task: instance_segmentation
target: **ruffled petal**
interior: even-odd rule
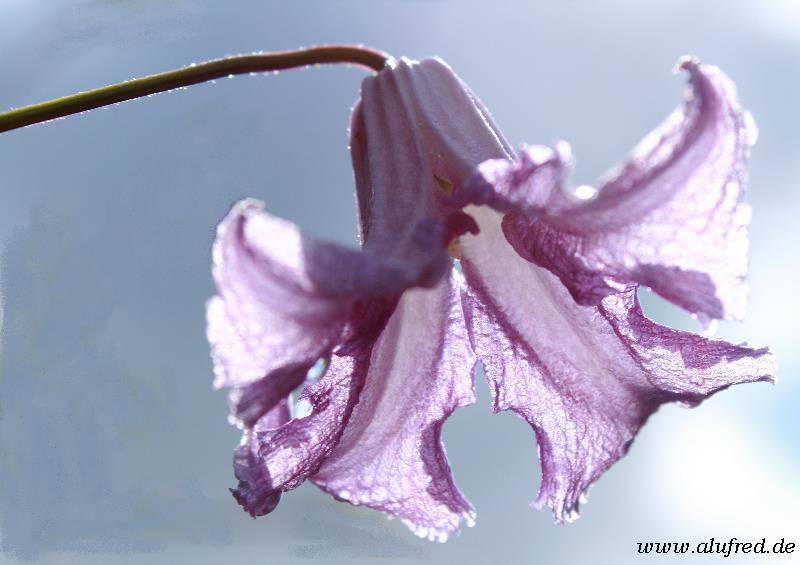
[[[231,387],[230,401],[233,418],[247,428],[302,382],[309,368],[339,343],[356,301],[366,297],[396,296],[409,286],[430,284],[441,275],[442,266],[431,267],[444,253],[440,235],[427,230],[416,230],[414,244],[419,248],[413,256],[379,255],[369,250],[363,252],[316,240],[301,233],[295,225],[266,214],[260,201],[246,200],[239,203],[220,224],[213,252],[214,261],[213,272],[218,294],[209,301],[207,334],[211,346],[217,387]]]
[[[616,283],[636,282],[651,287],[655,292],[701,318],[743,318],[747,293],[745,282],[750,208],[741,202],[745,183],[745,166],[756,131],[748,114],[740,108],[733,83],[717,68],[686,58],[678,66],[690,74],[685,106],[675,112],[635,148],[627,162],[610,173],[594,199],[582,201],[564,192],[562,184],[568,168],[568,159],[541,159],[542,147],[525,150],[519,163],[488,162],[474,182],[489,204],[498,199],[543,209],[545,216],[534,220],[528,210],[513,212],[504,220],[505,235],[520,255],[554,272],[580,304],[598,304],[604,297],[616,292]],[[497,195],[486,196],[487,185],[495,187]]]
[[[281,420],[280,415],[274,415],[274,409],[262,417],[251,430],[246,430],[235,456],[234,472],[240,484],[232,491],[237,501],[253,516],[267,514],[273,510],[282,491],[294,489],[316,472],[338,442],[364,387],[372,350],[396,306],[396,300],[379,298],[356,301],[351,318],[344,332],[346,340],[330,358],[322,375],[306,382],[298,400],[298,406],[304,406],[294,418]]]
[[[450,279],[444,279],[434,289],[406,291],[396,308],[383,307],[384,314],[391,313],[377,341],[347,356],[334,354],[329,368],[321,378],[307,385],[298,401],[309,406],[308,414],[291,420],[277,428],[247,431],[237,453],[235,471],[240,484],[233,492],[238,502],[254,516],[272,511],[281,491],[293,489],[309,477],[320,487],[342,500],[381,510],[402,519],[416,534],[443,541],[463,523],[473,524],[474,510],[454,485],[441,440],[441,426],[455,408],[474,402],[473,375],[475,360],[469,346],[459,296]]]
[[[552,273],[520,258],[502,236],[500,215],[486,208],[469,210],[478,222],[482,235],[461,237],[462,263],[469,290],[464,297],[464,309],[472,343],[487,375],[496,410],[512,410],[530,423],[537,437],[543,479],[534,505],[551,507],[557,523],[576,516],[581,495],[612,463],[625,454],[640,427],[662,402],[679,401],[693,405],[717,391],[738,383],[770,380],[775,365],[767,349],[753,349],[663,327],[645,318],[636,300],[635,287],[619,288],[596,306],[577,305],[568,291]]]
[[[415,289],[405,293],[372,351],[363,390],[339,442],[312,479],[318,486],[342,500],[380,510],[399,518],[419,536],[443,542],[465,522],[470,526],[474,521],[474,510],[453,483],[440,434],[444,422],[456,408],[474,402],[473,375],[475,359],[469,345],[458,291],[449,280],[443,279],[437,287],[429,290]]]
[[[571,209],[581,201],[578,197],[563,190],[563,179],[568,170],[572,160],[570,148],[566,142],[559,142],[554,149],[544,146],[525,146],[514,161],[502,158],[486,160],[478,165],[473,173],[465,184],[465,189],[448,202],[453,206],[484,205],[501,212],[513,212],[530,220],[534,220],[546,214],[552,214]]]
[[[257,430],[249,429],[244,432],[241,443],[234,452],[234,472],[239,481],[238,488],[230,490],[236,501],[254,517],[266,514],[274,510],[280,501],[281,491],[273,488],[271,479],[265,468],[259,464],[258,443],[255,437]],[[290,411],[289,402],[283,398],[258,421],[258,431],[262,431],[277,428],[289,421],[290,417]]]
[[[322,461],[336,445],[363,386],[368,362],[368,351],[360,356],[333,356],[325,374],[318,380],[306,386],[299,401],[310,405],[310,412],[302,417],[296,417],[274,429],[256,424],[255,429],[245,431],[242,442],[235,455],[234,473],[240,484],[232,492],[241,506],[254,517],[272,512],[277,504],[281,492],[295,488],[317,471]]]

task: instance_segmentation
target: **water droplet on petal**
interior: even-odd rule
[[[293,417],[298,419],[306,417],[311,414],[312,410],[312,406],[310,402],[304,399],[300,399],[295,404],[292,409],[292,413]]]
[[[324,373],[327,368],[327,360],[321,357],[308,371],[306,375],[306,381],[313,381],[319,378]]]
[[[593,187],[589,185],[580,185],[575,190],[575,195],[578,199],[583,200],[589,200],[595,197],[598,191]]]

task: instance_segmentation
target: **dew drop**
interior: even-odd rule
[[[575,195],[578,199],[583,200],[589,200],[595,197],[598,191],[593,187],[589,185],[580,185],[575,190]]]
[[[306,375],[306,381],[313,381],[319,378],[324,373],[327,368],[327,362],[325,358],[320,358],[308,371]]]
[[[299,419],[304,418],[310,415],[312,411],[312,406],[310,402],[304,399],[299,399],[294,405],[292,409],[292,413],[293,417]]]

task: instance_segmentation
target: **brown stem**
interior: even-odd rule
[[[17,109],[0,114],[0,133],[57,118],[148,95],[236,74],[267,72],[319,64],[348,63],[379,71],[383,68],[388,58],[386,54],[365,47],[344,45],[313,47],[289,51],[227,57],[116,84]]]

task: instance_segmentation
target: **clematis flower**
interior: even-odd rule
[[[567,145],[523,147],[516,157],[478,98],[440,59],[400,60],[365,80],[351,122],[351,150],[357,193],[360,251],[320,241],[266,212],[264,204],[251,199],[236,204],[219,226],[213,250],[213,274],[218,294],[208,302],[208,329],[217,387],[228,387],[232,421],[244,430],[234,455],[235,498],[253,517],[273,511],[283,493],[309,480],[339,500],[380,510],[400,519],[420,536],[441,540],[475,519],[475,511],[453,482],[440,434],[446,418],[457,408],[475,401],[473,376],[477,360],[483,364],[496,410],[512,410],[531,424],[539,450],[543,479],[534,505],[551,509],[557,523],[575,517],[584,491],[629,448],[640,427],[663,402],[678,402],[691,406],[732,384],[770,380],[775,366],[767,349],[755,349],[664,327],[646,318],[637,302],[637,287],[645,285],[701,318],[740,317],[743,312],[748,210],[740,201],[753,125],[739,106],[732,83],[719,69],[686,58],[678,65],[690,75],[684,105],[650,134],[587,200],[564,186],[571,160]]]

